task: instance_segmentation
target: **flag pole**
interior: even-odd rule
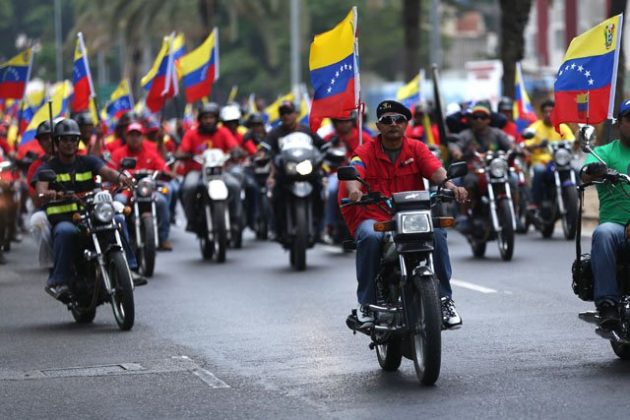
[[[436,114],[436,118],[438,126],[440,137],[440,144],[446,144],[446,128],[442,105],[440,90],[439,85],[439,73],[438,69],[437,64],[433,63],[432,66],[432,74],[434,93],[434,98]]]
[[[358,30],[358,10],[356,6],[352,7],[353,18],[354,46],[353,62],[354,70],[354,78],[355,108],[357,112],[357,122],[359,134],[359,145],[363,145],[363,113],[364,105],[361,101],[360,78],[359,65],[358,67],[359,57],[359,42],[357,34]]]

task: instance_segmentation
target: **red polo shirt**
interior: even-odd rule
[[[359,147],[359,131],[357,127],[353,127],[349,133],[343,136],[338,134],[335,132],[328,134],[323,140],[327,142],[332,140],[333,138],[338,137],[344,143],[348,150],[348,158],[352,157],[356,148]],[[365,144],[370,142],[374,142],[374,139],[365,132],[363,132],[362,140],[364,145]]]
[[[115,169],[119,169],[122,161],[124,158],[128,157],[137,158],[136,167],[129,171],[132,173],[137,170],[165,170],[165,161],[158,153],[152,150],[148,145],[152,143],[145,141],[143,143],[142,148],[138,151],[131,151],[127,145],[119,147],[112,155],[111,160],[111,164]]]
[[[433,155],[424,143],[404,137],[401,150],[396,162],[392,163],[389,157],[382,149],[380,134],[374,142],[365,143],[357,148],[350,164],[357,169],[361,177],[369,184],[373,191],[379,191],[383,196],[391,197],[392,193],[417,190],[424,190],[423,178],[429,179],[443,164]],[[353,235],[361,222],[368,219],[373,219],[377,221],[387,221],[392,217],[386,212],[380,209],[375,205],[367,206],[349,206],[342,209],[342,213],[348,227]],[[338,199],[348,196],[344,187],[339,189]]]
[[[207,149],[214,148],[218,148],[227,153],[232,149],[238,146],[238,142],[227,128],[223,127],[218,127],[216,131],[212,134],[199,133],[196,125],[186,132],[179,147],[179,150],[186,153],[190,153],[194,155],[198,155],[202,153]],[[194,170],[201,170],[201,165],[192,160],[188,160],[185,165],[184,174]]]

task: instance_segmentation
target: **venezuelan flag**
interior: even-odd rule
[[[396,96],[397,101],[401,102],[403,104],[408,108],[412,109],[416,104],[420,103],[421,99],[421,88],[422,76],[420,71],[412,80],[405,85],[398,89]]]
[[[0,98],[7,99],[22,99],[25,91],[26,85],[30,76],[30,72],[32,63],[32,49],[28,48],[8,61],[0,65]]]
[[[311,130],[317,129],[324,117],[345,118],[358,106],[358,93],[356,88],[358,88],[358,70],[355,44],[357,15],[356,8],[353,8],[342,22],[329,31],[315,36],[310,49],[309,66],[314,95],[311,107],[310,118]]]
[[[89,109],[90,104],[90,100],[95,94],[90,72],[87,54],[83,40],[82,32],[77,33],[77,39],[74,56],[73,75],[73,88],[74,90],[72,102],[72,112],[81,112]]]
[[[513,117],[517,126],[517,130],[520,134],[532,123],[536,121],[536,115],[524,85],[521,67],[521,63],[516,63],[515,82],[515,88],[513,110]]]
[[[58,83],[53,87],[51,96],[53,119],[64,115],[68,113],[69,103],[69,99],[72,92],[72,85],[68,80]],[[37,111],[31,120],[21,138],[20,145],[23,145],[31,141],[35,138],[36,130],[40,123],[50,119],[48,103],[44,103]]]
[[[555,106],[552,115],[552,120],[558,131],[559,124],[568,122],[596,124],[613,117],[614,96],[623,22],[621,14],[608,19],[573,39],[570,44],[565,54],[563,62],[558,72],[554,87]]]
[[[201,45],[191,52],[180,59],[178,63],[178,67],[183,83],[187,103],[192,103],[205,97],[209,97],[211,93],[213,83],[219,78],[219,58],[218,29],[216,28]]]
[[[161,48],[149,72],[140,80],[143,87],[148,93],[146,99],[146,106],[152,112],[156,112],[160,111],[164,104],[166,99],[175,96],[176,83],[173,83],[173,63],[172,56],[173,34],[164,38]]]
[[[107,119],[110,120],[116,120],[126,112],[132,111],[134,107],[132,94],[130,89],[128,79],[123,79],[111,95],[106,107]]]

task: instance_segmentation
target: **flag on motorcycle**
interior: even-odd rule
[[[191,52],[182,57],[178,62],[178,67],[180,76],[183,81],[186,99],[187,103],[192,103],[203,98],[210,96],[213,84],[219,77],[219,54],[218,31],[216,27],[205,41],[201,45]]]
[[[423,70],[420,70],[418,74],[409,82],[405,85],[398,89],[396,96],[396,100],[405,105],[407,108],[412,109],[416,104],[420,103],[422,99],[421,92],[421,85],[423,78]]]
[[[358,108],[359,102],[359,87],[357,25],[357,11],[355,6],[342,21],[332,29],[316,36],[311,44],[309,60],[309,66],[314,95],[311,107],[310,118],[311,130],[316,131],[324,117],[339,118],[347,118],[353,110]]]
[[[118,120],[124,113],[133,111],[134,107],[133,99],[128,80],[127,79],[123,79],[112,93],[106,106],[107,120]]]
[[[525,87],[522,75],[521,62],[516,63],[515,82],[515,89],[513,109],[513,117],[516,124],[518,133],[522,133],[531,123],[535,122],[537,118],[535,112],[531,103]]]
[[[555,106],[551,116],[555,129],[559,132],[559,124],[571,122],[575,123],[598,124],[609,118],[613,118],[614,98],[623,19],[621,14],[608,19],[573,39],[570,44],[565,54],[563,62],[558,72],[554,87]]]
[[[30,77],[30,73],[32,66],[33,51],[30,47],[6,62],[0,65],[0,98],[5,99],[22,99],[24,95],[26,86]]]
[[[69,100],[72,93],[72,84],[67,79],[66,81],[57,83],[52,89],[51,99],[52,103],[52,107],[53,119],[58,117],[67,115],[69,110]],[[49,108],[47,103],[44,103],[37,111],[31,120],[24,132],[20,141],[20,146],[35,139],[36,130],[40,123],[49,120]]]
[[[144,89],[148,91],[146,99],[146,106],[152,112],[157,112],[161,110],[167,98],[170,98],[176,95],[178,87],[174,70],[174,64],[172,52],[174,33],[164,38],[161,48],[149,72],[141,79],[141,83]]]
[[[87,51],[85,47],[82,33],[78,32],[74,55],[73,76],[73,88],[74,90],[72,102],[72,112],[81,112],[89,109],[90,105],[90,101],[95,95],[95,91],[92,80],[88,60]]]

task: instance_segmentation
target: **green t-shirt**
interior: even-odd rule
[[[625,225],[630,219],[630,186],[618,184],[614,185],[606,183],[597,186],[598,195],[600,204],[600,223],[611,222]],[[630,148],[623,146],[619,140],[614,140],[608,144],[594,148],[594,150],[602,159],[608,167],[621,173],[630,175]],[[599,161],[592,155],[588,155],[583,165]],[[621,190],[625,190],[626,194]]]

